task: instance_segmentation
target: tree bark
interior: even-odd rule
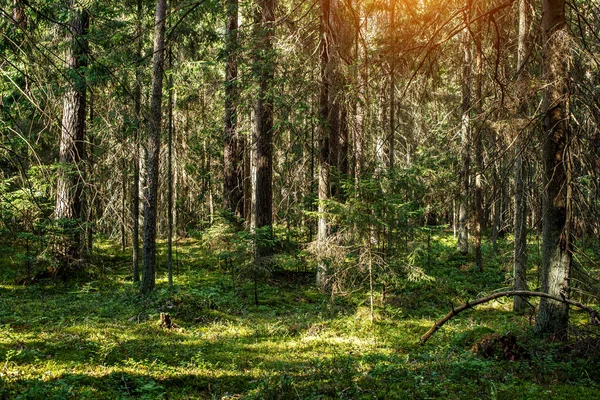
[[[226,72],[225,83],[225,97],[224,164],[224,186],[223,190],[224,208],[239,217],[244,217],[244,204],[242,174],[243,141],[241,141],[237,132],[237,105],[239,101],[238,76],[238,0],[227,0],[226,5],[227,20],[226,25],[226,50],[227,58],[225,68]]]
[[[159,158],[160,142],[163,77],[164,67],[166,0],[157,0],[156,5],[154,43],[152,85],[152,91],[150,109],[150,117],[148,129],[147,156],[147,184],[144,197],[144,240],[142,254],[143,271],[140,289],[142,293],[147,293],[153,290],[155,285],[156,257],[156,240],[157,204],[159,169]]]
[[[465,22],[466,26],[463,32],[462,41],[463,60],[462,63],[462,82],[461,86],[462,90],[461,114],[461,160],[459,176],[460,185],[459,204],[458,251],[465,256],[468,252],[468,221],[469,217],[468,206],[469,180],[470,166],[470,148],[471,124],[470,120],[471,104],[471,63],[472,59],[471,54],[470,36],[471,0],[467,0],[466,18]]]
[[[328,222],[325,215],[326,209],[325,204],[329,197],[330,185],[330,143],[331,135],[330,112],[329,94],[330,78],[329,53],[330,35],[330,0],[320,0],[321,9],[320,24],[320,81],[319,112],[319,152],[318,175],[318,211],[319,215],[317,231],[317,240],[320,245],[325,245],[328,235]],[[324,261],[320,261],[317,267],[316,282],[318,289],[327,293],[329,286],[329,269],[327,265]]]
[[[526,270],[527,254],[527,226],[526,222],[527,210],[525,176],[525,167],[523,162],[524,142],[522,137],[516,137],[514,176],[515,184],[515,211],[514,228],[513,285],[514,290],[527,290]],[[519,29],[517,59],[517,78],[518,82],[525,82],[525,77],[524,68],[526,57],[528,51],[529,29],[529,22],[530,0],[519,0]],[[526,305],[522,297],[515,296],[513,302],[513,309],[516,313],[522,311]],[[524,119],[526,116],[527,106],[524,100],[519,106],[518,111],[518,117]]]
[[[256,62],[256,67],[259,80],[259,90],[255,116],[256,166],[256,184],[253,189],[256,195],[255,213],[254,217],[256,229],[260,231],[256,250],[259,257],[268,256],[272,250],[268,244],[272,236],[273,210],[272,202],[273,136],[273,96],[271,88],[274,76],[275,66],[273,43],[274,38],[275,6],[274,0],[260,0],[261,17],[260,29],[258,33],[258,52]]]
[[[168,158],[167,162],[168,166],[167,177],[167,218],[168,222],[167,243],[167,253],[168,285],[171,289],[173,286],[173,253],[172,249],[173,235],[173,146],[174,124],[174,105],[173,68],[172,44],[170,44],[168,51],[169,67],[171,71],[168,77]]]
[[[475,173],[474,208],[474,218],[475,254],[475,267],[477,271],[483,271],[483,266],[482,251],[481,247],[482,243],[482,230],[484,223],[483,196],[483,172],[484,168],[483,161],[483,142],[484,124],[482,87],[483,83],[483,77],[482,70],[483,66],[482,39],[483,32],[481,16],[477,19],[476,44],[476,69],[475,106],[477,117],[477,131],[474,137],[474,152],[476,175]],[[477,9],[478,16],[482,11],[478,4]]]
[[[396,126],[395,109],[396,108],[395,95],[396,78],[395,69],[395,59],[391,59],[390,64],[389,111],[389,127],[388,148],[389,170],[393,170],[394,166],[395,148],[395,130]],[[389,0],[390,16],[390,27],[392,42],[392,49],[395,49],[396,45],[395,16],[395,8],[396,0]]]
[[[134,107],[136,123],[133,140],[134,151],[133,158],[133,185],[131,197],[132,207],[133,230],[132,235],[132,251],[133,281],[136,282],[140,281],[139,266],[139,241],[140,191],[140,148],[141,112],[141,79],[139,70],[140,66],[137,64],[135,76],[134,97]],[[136,61],[138,64],[141,59],[142,45],[142,0],[137,0],[137,15],[136,38],[137,45],[136,52]]]
[[[571,266],[570,209],[569,193],[571,184],[568,154],[568,145],[569,137],[567,100],[568,94],[568,67],[570,50],[570,42],[565,19],[565,0],[543,0],[542,26],[544,31],[543,70],[545,85],[543,106],[545,111],[544,122],[543,155],[544,173],[542,274],[542,291],[554,296],[569,296]],[[565,335],[568,322],[568,308],[566,304],[544,298],[540,305],[536,322],[536,331],[543,334],[553,334],[560,337]]]
[[[64,95],[63,112],[60,141],[59,164],[56,197],[55,217],[66,230],[66,241],[60,246],[59,255],[65,268],[76,268],[80,262],[82,240],[80,222],[82,215],[83,175],[85,158],[85,129],[86,107],[86,83],[85,70],[87,63],[88,44],[86,36],[89,25],[89,16],[86,9],[76,9],[73,0],[68,5],[71,17],[68,25],[69,33],[70,47],[68,51],[66,64],[70,81]]]

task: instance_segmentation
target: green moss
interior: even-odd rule
[[[512,315],[509,301],[491,303],[460,315],[446,325],[423,347],[417,339],[452,306],[506,285],[504,267],[487,266],[483,275],[464,267],[470,259],[456,256],[452,239],[445,235],[434,238],[435,252],[426,273],[435,280],[402,281],[382,299],[377,292],[376,319],[372,324],[366,294],[358,292],[332,301],[305,282],[274,282],[264,278],[259,285],[260,306],[254,305],[252,282],[239,277],[234,288],[226,270],[200,267],[217,258],[193,239],[179,244],[174,290],[168,290],[161,268],[156,291],[143,299],[130,279],[128,257],[111,241],[97,241],[94,275],[88,281],[63,284],[52,282],[29,286],[15,286],[9,278],[0,285],[0,398],[36,399],[203,398],[295,399],[300,398],[370,399],[375,398],[596,398],[600,377],[598,360],[577,358],[559,345],[551,345],[532,336],[527,316]],[[473,345],[492,332],[503,334],[510,331],[519,337],[519,342],[532,354],[530,360],[510,362],[484,359],[472,351]],[[172,330],[160,328],[159,313],[168,312],[178,326]],[[502,251],[486,256],[503,265]]]

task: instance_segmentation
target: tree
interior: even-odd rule
[[[142,280],[140,288],[143,294],[152,291],[155,285],[156,257],[157,204],[158,192],[160,138],[162,113],[161,115],[165,44],[165,34],[166,0],[157,0],[156,5],[153,60],[152,89],[148,130],[147,155],[147,185],[144,196],[144,236],[142,260],[143,266]]]
[[[329,197],[330,183],[330,138],[331,134],[329,93],[330,73],[329,59],[330,29],[330,0],[321,0],[320,33],[320,78],[319,82],[320,88],[318,116],[319,118],[319,135],[318,139],[319,145],[318,182],[318,210],[319,214],[317,232],[317,242],[321,245],[325,245],[328,234],[328,223],[325,214],[325,204]],[[329,276],[327,265],[324,261],[320,261],[317,267],[316,282],[318,288],[322,291],[327,291]]]
[[[237,130],[237,105],[239,101],[238,76],[238,0],[227,0],[226,5],[226,49],[225,84],[224,151],[224,165],[223,190],[224,208],[239,217],[244,217],[244,206],[242,172],[243,141],[240,140]]]
[[[65,267],[74,268],[80,262],[81,248],[81,233],[78,225],[82,216],[83,168],[85,156],[86,92],[87,88],[85,71],[88,64],[87,56],[88,46],[86,36],[89,25],[89,15],[85,8],[77,9],[73,0],[68,3],[70,19],[68,24],[70,44],[66,60],[68,83],[63,100],[63,113],[61,129],[58,177],[57,181],[55,218],[60,222],[67,231],[67,240],[60,246],[59,255]]]
[[[524,144],[525,142],[522,131],[516,139],[514,175],[515,185],[515,196],[514,241],[513,272],[514,277],[513,286],[514,290],[527,290],[526,270],[527,254],[527,227],[526,222],[527,210],[525,176],[525,167],[523,161],[525,148]],[[518,82],[525,82],[525,64],[528,51],[529,41],[529,24],[530,0],[520,0],[518,12],[519,17],[518,32],[517,71],[517,78]],[[523,298],[515,296],[513,302],[513,310],[517,312],[521,311],[526,305]],[[522,101],[517,110],[519,117],[524,118],[527,110],[527,103]]]
[[[551,295],[569,297],[572,254],[571,249],[570,213],[571,209],[571,171],[568,143],[571,138],[568,123],[569,114],[567,109],[568,89],[568,65],[570,57],[570,41],[565,18],[565,0],[543,0],[542,24],[544,35],[543,58],[543,76],[545,83],[543,106],[544,111],[542,160],[544,169],[542,274],[542,291]],[[549,299],[541,299],[535,327],[537,332],[564,337],[568,323],[568,305]]]
[[[132,253],[133,275],[133,281],[137,283],[140,279],[139,270],[139,231],[140,201],[140,143],[139,143],[141,127],[141,80],[139,68],[137,64],[141,60],[142,44],[142,0],[137,0],[136,27],[135,33],[136,35],[136,64],[134,92],[134,102],[135,122],[133,144],[134,148],[133,161],[133,185],[131,193],[131,210],[133,223],[132,236]]]
[[[258,241],[257,252],[258,257],[266,256],[271,250],[267,244],[272,235],[273,213],[272,199],[273,195],[272,179],[273,159],[273,98],[272,85],[275,69],[275,59],[273,46],[275,23],[275,0],[260,0],[260,28],[257,32],[258,36],[256,66],[255,66],[258,77],[259,90],[256,104],[254,133],[256,145],[255,160],[255,184],[253,188],[255,195],[255,212],[253,223],[260,237]]]
[[[458,249],[460,253],[464,255],[468,253],[468,205],[470,162],[471,120],[470,122],[471,104],[471,67],[472,57],[471,53],[470,30],[472,0],[467,0],[465,12],[465,27],[462,34],[462,46],[463,56],[462,60],[461,91],[461,146],[460,157],[459,188],[459,218],[458,241]]]
[[[168,148],[167,163],[168,170],[167,173],[167,221],[168,225],[167,240],[167,254],[168,284],[171,289],[173,286],[173,202],[173,155],[174,117],[174,98],[173,75],[173,52],[171,43],[168,49],[168,57],[170,72],[168,78],[168,135],[167,144]]]
[[[482,248],[482,231],[484,223],[483,194],[483,173],[484,169],[483,160],[483,143],[484,123],[482,86],[483,84],[483,59],[482,38],[483,34],[482,23],[482,10],[481,5],[477,4],[477,18],[475,38],[476,65],[475,104],[475,108],[478,122],[476,131],[473,140],[475,168],[476,168],[473,204],[474,218],[475,254],[475,268],[479,271],[483,271]]]

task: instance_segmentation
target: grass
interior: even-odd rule
[[[486,266],[484,273],[474,272],[472,259],[455,255],[453,238],[442,235],[434,237],[431,261],[425,272],[436,280],[415,282],[401,281],[384,302],[378,300],[375,323],[370,322],[366,292],[333,299],[318,293],[310,282],[264,279],[259,286],[260,305],[254,305],[253,284],[240,279],[233,288],[231,277],[216,266],[217,257],[191,239],[178,245],[179,268],[173,290],[168,290],[162,269],[155,293],[141,298],[137,286],[129,280],[128,259],[110,240],[97,243],[94,274],[89,280],[67,283],[47,282],[26,286],[14,285],[17,267],[6,256],[0,289],[0,399],[109,399],[130,398],[271,399],[480,398],[485,399],[596,398],[600,384],[600,365],[596,354],[576,352],[564,344],[552,343],[532,336],[529,316],[512,314],[510,300],[497,301],[460,315],[442,328],[424,347],[417,339],[453,305],[509,285],[507,266],[508,247],[485,248]],[[516,362],[485,357],[474,350],[485,338],[513,333],[530,357]],[[170,331],[160,327],[159,313],[168,311],[178,327]],[[574,313],[573,321],[584,317]],[[532,282],[537,273],[532,267]]]

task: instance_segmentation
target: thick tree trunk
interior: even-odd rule
[[[514,274],[513,290],[527,290],[526,270],[527,254],[527,210],[525,176],[525,167],[523,161],[524,141],[522,137],[516,137],[514,176],[515,184],[515,208],[514,231],[514,252],[513,261]],[[524,72],[524,68],[526,57],[528,50],[530,0],[519,0],[519,27],[517,65],[518,82],[524,82],[526,76]],[[513,300],[513,311],[520,312],[526,307],[526,303],[523,298],[516,296]],[[523,101],[519,108],[519,118],[525,118],[527,109],[526,102]]]
[[[241,141],[237,132],[237,105],[239,101],[239,93],[237,81],[238,77],[238,0],[227,0],[226,5],[227,22],[226,27],[226,50],[227,58],[226,62],[225,95],[224,168],[224,186],[223,190],[224,208],[239,217],[244,217],[244,206],[242,172],[243,141]]]
[[[256,61],[256,69],[259,79],[259,90],[255,116],[255,131],[256,153],[255,157],[256,169],[256,184],[254,188],[256,196],[255,213],[254,218],[256,227],[264,237],[259,237],[257,244],[257,255],[261,257],[269,255],[272,250],[267,243],[272,236],[273,211],[272,202],[273,193],[272,186],[273,152],[273,95],[271,90],[275,67],[275,61],[273,51],[275,11],[275,0],[261,0],[261,22],[258,34],[258,53]]]
[[[320,39],[320,85],[319,108],[319,153],[318,176],[318,210],[319,214],[317,234],[317,241],[324,246],[328,235],[328,222],[325,215],[325,202],[329,199],[330,183],[330,142],[331,134],[329,92],[330,77],[329,54],[330,34],[329,30],[330,12],[330,0],[321,0]],[[324,261],[320,261],[317,267],[316,284],[320,291],[327,292],[329,288],[329,270],[327,265]]]
[[[162,114],[161,114],[165,43],[164,39],[165,33],[166,0],[157,0],[156,5],[153,60],[152,91],[150,110],[150,117],[148,130],[147,157],[147,184],[144,197],[144,240],[142,252],[143,272],[140,290],[144,293],[152,291],[155,285],[156,259],[156,237],[157,205],[159,166],[160,135]]]
[[[569,297],[571,257],[569,209],[570,173],[568,154],[568,142],[569,138],[567,101],[568,93],[568,66],[571,47],[565,19],[565,0],[544,0],[542,23],[544,32],[543,71],[545,80],[544,103],[545,116],[544,121],[543,160],[544,168],[543,231],[542,268],[542,291],[551,295]],[[536,329],[539,333],[553,334],[559,337],[566,335],[566,330],[568,323],[568,305],[548,299],[542,299],[537,316]]]
[[[75,9],[74,2],[69,1],[69,11],[71,16],[69,24],[69,34],[70,46],[67,56],[67,67],[70,71],[69,75],[71,79],[64,95],[63,115],[61,129],[58,178],[57,183],[55,217],[66,230],[66,239],[59,249],[59,255],[65,268],[75,268],[80,261],[81,251],[81,230],[83,179],[82,174],[84,170],[85,154],[86,83],[85,70],[87,66],[87,58],[88,46],[86,36],[89,25],[89,16],[86,9]]]

